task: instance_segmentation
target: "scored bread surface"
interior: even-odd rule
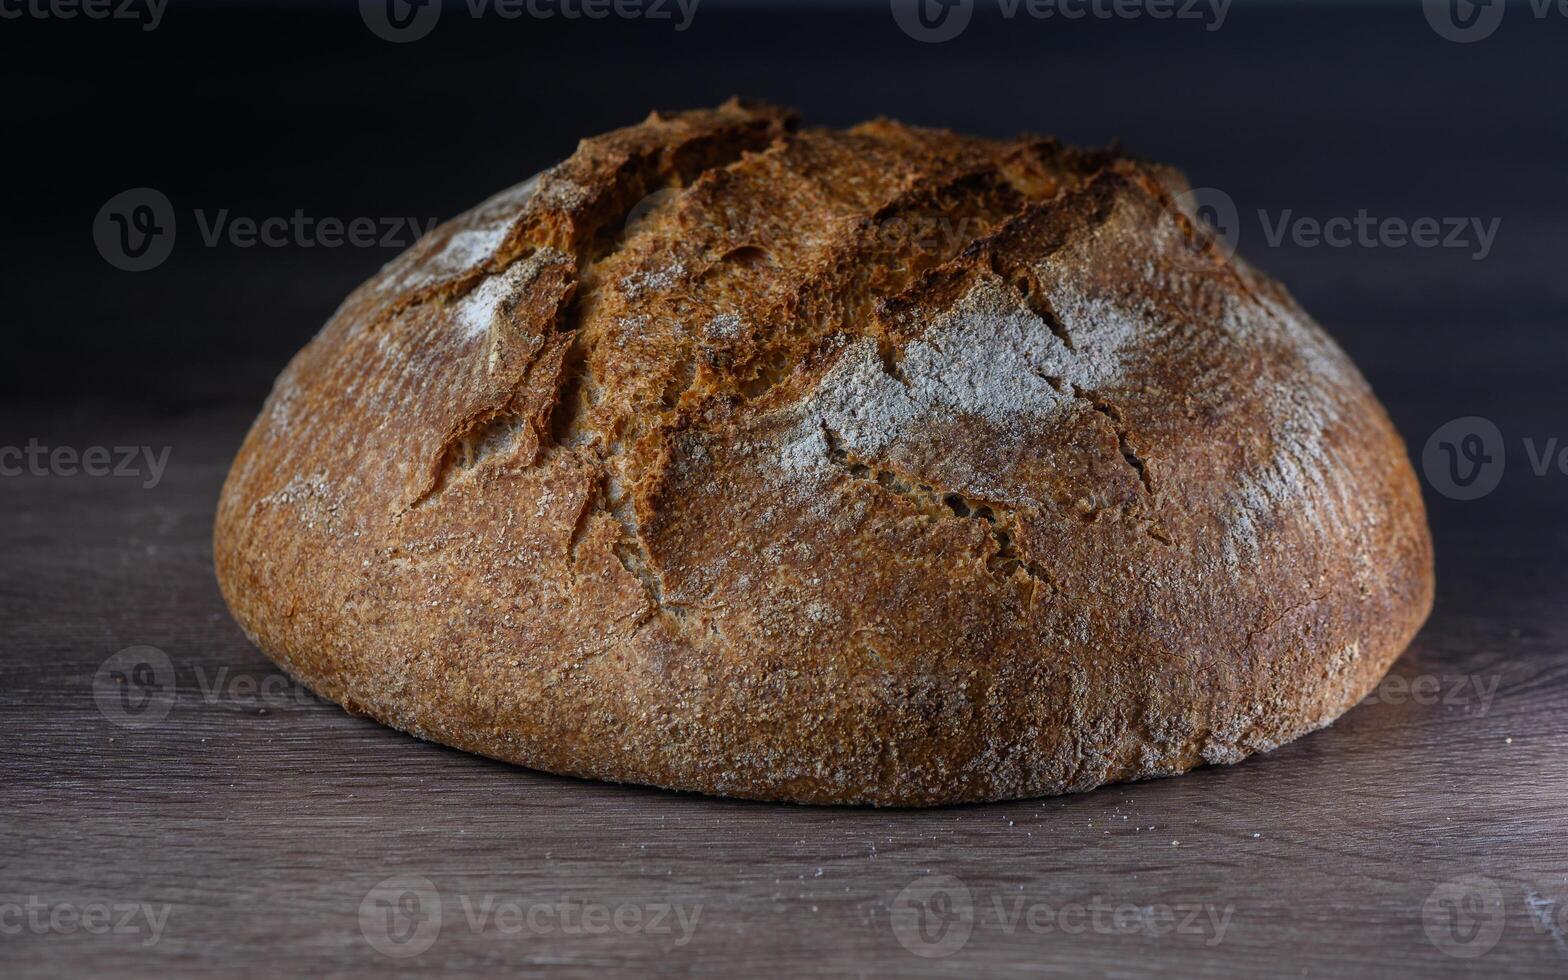
[[[440,227],[358,289],[283,373],[237,457],[221,498],[215,533],[217,576],[237,620],[261,649],[322,696],[421,737],[552,772],[746,797],[824,803],[934,804],[1058,793],[1238,760],[1327,724],[1369,692],[1423,622],[1432,601],[1432,555],[1419,490],[1399,437],[1352,363],[1279,286],[1231,257],[1183,207],[1180,175],[1112,151],[1079,151],[1046,139],[986,140],[877,120],[843,131],[800,129],[786,111],[734,101],[586,139],[568,160]]]

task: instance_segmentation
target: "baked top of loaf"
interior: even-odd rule
[[[1237,760],[1328,723],[1370,691],[1422,622],[1432,601],[1431,547],[1417,484],[1399,438],[1354,366],[1279,286],[1224,253],[1180,205],[1180,176],[1114,151],[1080,151],[1046,139],[986,140],[877,120],[843,131],[800,129],[789,112],[733,101],[716,109],[661,116],[581,143],[572,158],[443,225],[357,290],[283,373],[237,458],[220,502],[215,538],[218,579],[238,620],[258,646],[323,696],[419,736],[554,772],[767,799],[917,805],[1040,795]]]

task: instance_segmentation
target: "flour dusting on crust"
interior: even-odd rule
[[[542,248],[497,274],[488,277],[462,299],[453,310],[453,323],[463,337],[470,339],[477,338],[493,328],[506,303],[529,287],[544,266],[571,261],[563,252],[550,248]]]
[[[1290,353],[1283,363],[1276,361],[1261,403],[1267,415],[1271,452],[1266,463],[1240,472],[1237,487],[1225,495],[1222,512],[1225,534],[1222,544],[1225,565],[1235,574],[1262,561],[1263,536],[1283,512],[1303,514],[1308,530],[1324,548],[1347,533],[1342,520],[1351,510],[1345,467],[1336,460],[1329,433],[1344,422],[1344,406],[1369,393],[1348,358],[1323,334],[1305,322],[1296,311],[1264,294],[1236,300],[1218,325],[1225,334],[1242,343],[1257,344],[1266,341],[1283,345]]]
[[[1122,375],[1121,351],[1137,338],[1139,320],[1105,301],[1080,301],[1068,307],[1080,341],[1073,350],[1001,280],[985,277],[952,308],[933,321],[923,335],[906,346],[895,377],[880,358],[875,342],[865,338],[851,345],[804,403],[798,431],[787,442],[778,462],[789,474],[819,474],[827,452],[818,430],[826,426],[849,454],[866,459],[881,458],[897,447],[919,441],[930,426],[963,417],[981,421],[1002,437],[1054,422],[1075,402],[1071,387],[1091,389],[1115,382]],[[822,448],[821,461],[812,458],[810,448]]]
[[[491,261],[508,236],[514,223],[532,203],[539,184],[539,175],[490,197],[469,214],[470,226],[452,233],[437,251],[429,255],[418,245],[384,267],[375,287],[377,293],[391,295],[421,289],[467,273]]]

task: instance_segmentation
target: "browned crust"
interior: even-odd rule
[[[933,804],[1051,794],[1237,760],[1329,723],[1375,685],[1428,614],[1433,557],[1418,489],[1399,437],[1353,366],[1276,284],[1221,254],[1176,203],[1179,176],[1118,154],[1076,151],[1045,140],[985,141],[878,120],[844,132],[798,131],[787,112],[734,102],[590,138],[564,164],[446,224],[358,290],[284,373],[238,456],[220,501],[215,537],[218,579],[239,623],[266,653],[322,695],[416,735],[548,771],[730,795],[820,803]]]

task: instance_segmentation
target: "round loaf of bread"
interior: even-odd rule
[[[1079,151],[1046,139],[988,140],[874,120],[845,131],[802,129],[778,108],[732,102],[713,110],[666,115],[582,143],[572,158],[440,227],[358,289],[283,373],[232,467],[216,518],[216,572],[235,617],[260,649],[320,695],[417,736],[550,772],[779,801],[924,805],[1053,794],[1236,761],[1329,723],[1371,690],[1425,619],[1433,592],[1431,545],[1417,483],[1398,435],[1355,367],[1279,286],[1231,257],[1183,207],[1180,176],[1113,151]]]

